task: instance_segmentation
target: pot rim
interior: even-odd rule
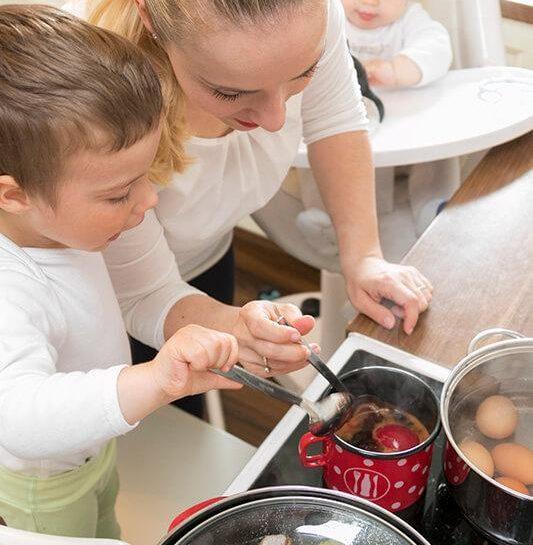
[[[448,441],[456,453],[466,465],[483,479],[503,492],[522,500],[533,501],[533,496],[519,492],[503,486],[493,478],[486,475],[466,458],[457,444],[451,431],[448,412],[450,399],[456,388],[465,375],[477,367],[494,358],[516,353],[533,352],[533,338],[527,337],[500,341],[482,347],[465,356],[451,371],[443,387],[440,403],[440,410],[442,425]]]
[[[414,374],[404,369],[395,368],[384,366],[374,365],[359,368],[340,375],[338,379],[342,380],[367,370],[374,370],[376,369],[408,376],[417,381],[429,392],[435,404],[437,411],[437,420],[433,429],[427,438],[421,443],[409,449],[390,453],[385,453],[369,451],[352,445],[341,438],[334,434],[331,437],[333,441],[346,450],[359,455],[369,458],[384,460],[394,460],[408,457],[421,451],[433,444],[441,429],[440,405],[438,397],[429,385],[423,380]],[[325,394],[332,390],[329,387]]]
[[[316,500],[329,500],[329,503],[341,503],[355,508],[399,532],[402,537],[406,538],[416,545],[431,545],[428,541],[415,529],[396,515],[371,502],[344,492],[315,487],[296,485],[284,485],[252,489],[230,496],[202,509],[181,523],[163,538],[157,545],[166,545],[169,539],[180,531],[185,533],[177,539],[183,539],[200,525],[207,523],[227,512],[252,502],[256,503],[273,499],[296,499],[308,498]],[[194,520],[203,517],[197,525],[191,526]],[[213,516],[208,516],[209,511],[214,511]],[[250,502],[245,501],[248,497],[252,498]],[[187,529],[187,525],[192,527]]]

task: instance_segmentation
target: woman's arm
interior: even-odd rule
[[[374,181],[374,169],[366,131],[366,116],[353,64],[346,42],[343,10],[339,1],[331,0],[327,48],[314,79],[304,93],[302,110],[304,138],[308,145],[309,159],[322,197],[331,216],[338,238],[342,267],[351,301],[354,307],[388,328],[394,326],[394,314],[380,302],[382,298],[392,299],[400,308],[395,312],[405,315],[404,330],[409,333],[415,325],[420,311],[425,310],[431,297],[431,284],[416,269],[390,264],[383,260],[378,236]],[[426,286],[422,292],[416,286]]]
[[[417,269],[390,264],[383,260],[378,234],[374,184],[374,173],[370,147],[366,132],[359,131],[336,135],[314,143],[309,148],[309,159],[324,202],[331,216],[337,234],[342,268],[347,284],[348,293],[355,308],[389,329],[395,325],[395,318],[392,312],[380,302],[384,298],[394,301],[401,308],[404,319],[404,329],[409,335],[416,324],[419,314],[427,308],[431,295],[430,283]],[[429,286],[424,292],[416,286]]]
[[[296,343],[301,334],[306,335],[315,324],[311,317],[302,317],[298,308],[292,305],[278,305],[264,301],[252,302],[241,308],[223,304],[197,290],[181,279],[174,255],[167,244],[163,229],[154,212],[150,211],[138,227],[126,232],[105,251],[104,255],[123,314],[128,332],[135,338],[157,349],[179,329],[192,323],[234,335],[239,343],[239,356],[242,362],[251,364],[249,369],[255,372],[265,368],[263,356],[268,359],[268,365],[274,374],[287,372],[298,369],[305,365],[308,352],[306,348]],[[278,325],[275,321],[279,313],[283,314],[299,331]]]

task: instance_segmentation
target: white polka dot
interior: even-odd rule
[[[418,493],[419,496],[421,496],[424,491],[424,487],[420,488],[420,489]]]
[[[460,463],[461,459],[458,455],[456,458],[456,462],[459,463]]]
[[[431,448],[431,445],[429,445],[425,450],[425,452],[429,452]]]
[[[369,459],[365,459],[363,462],[365,466],[370,467],[374,465],[374,463],[373,461]]]
[[[335,449],[336,449],[338,453],[342,453],[343,451],[343,450],[339,445],[335,445]]]
[[[458,482],[459,478],[456,476],[453,477],[453,482],[456,483]]]
[[[451,470],[452,466],[451,462],[447,462],[447,466],[449,470],[450,468]]]
[[[463,471],[467,469],[467,465],[465,464],[463,464],[462,469],[463,467]]]
[[[336,486],[332,486],[332,489],[338,491],[339,490]]]
[[[412,467],[411,471],[413,472],[415,472],[420,468],[420,464],[416,464]]]
[[[397,463],[397,465],[401,467],[405,465],[407,462],[407,460],[405,459],[400,459]]]
[[[401,507],[401,503],[400,502],[396,502],[391,505],[391,509],[396,510],[400,508]]]
[[[426,473],[428,470],[428,466],[425,466],[422,473],[425,474],[426,474]]]
[[[397,490],[398,489],[404,486],[405,483],[403,481],[399,481],[394,484],[394,486]]]
[[[337,473],[339,475],[341,474],[341,470],[338,466],[334,466],[333,468],[336,474]]]
[[[413,494],[415,491],[417,487],[416,486],[412,486],[408,489],[408,493],[411,494]]]

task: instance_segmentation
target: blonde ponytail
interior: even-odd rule
[[[150,59],[160,78],[165,104],[162,135],[157,154],[150,173],[153,181],[162,185],[166,185],[174,172],[183,172],[191,162],[185,152],[184,144],[187,137],[186,125],[184,117],[184,102],[182,93],[164,49],[157,44],[144,26],[140,18],[134,0],[89,0],[89,22],[100,27],[110,30],[126,38],[140,47]]]

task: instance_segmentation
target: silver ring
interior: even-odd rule
[[[270,375],[271,369],[268,364],[268,360],[265,356],[261,356],[262,358],[264,368],[264,372]]]

